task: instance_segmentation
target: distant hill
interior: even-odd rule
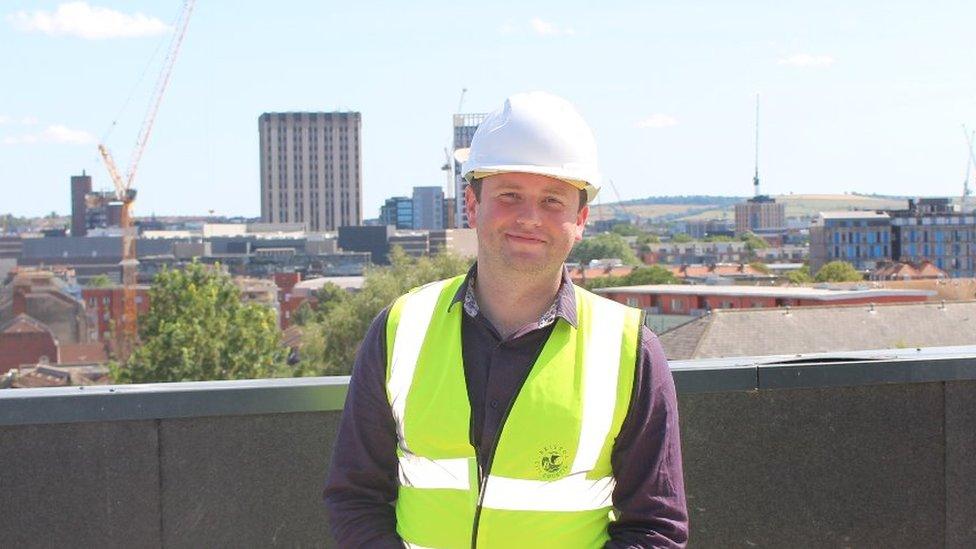
[[[653,197],[625,201],[618,203],[596,204],[591,206],[591,220],[599,220],[619,217],[621,212],[657,222],[688,220],[723,219],[734,219],[734,205],[744,201],[748,197],[694,195]],[[822,211],[853,210],[906,209],[908,197],[858,194],[789,194],[772,196],[777,202],[785,203],[787,217],[811,217]]]

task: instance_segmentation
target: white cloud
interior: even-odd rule
[[[575,30],[571,27],[563,26],[551,22],[545,21],[537,17],[535,17],[530,20],[530,26],[535,33],[544,36],[548,36],[571,35],[575,34]]]
[[[0,114],[0,124],[5,124],[10,122],[11,120],[12,119],[8,116]]]
[[[664,128],[677,125],[678,122],[676,118],[667,114],[655,113],[637,122],[636,126],[640,128]]]
[[[64,144],[85,145],[95,143],[95,137],[91,134],[82,130],[74,130],[62,125],[50,125],[39,133],[27,134],[16,136],[3,138],[0,142],[5,145],[34,144]]]
[[[791,56],[779,59],[777,64],[798,67],[826,68],[834,64],[835,60],[832,56],[826,55],[796,54]]]
[[[137,13],[131,15],[105,8],[92,6],[82,1],[59,4],[54,12],[40,10],[31,12],[21,11],[6,16],[7,21],[15,27],[23,31],[35,31],[54,36],[72,36],[87,39],[102,39],[153,36],[163,34],[169,31],[170,27],[162,21],[156,18]]]

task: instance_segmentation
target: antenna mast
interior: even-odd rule
[[[759,152],[759,95],[757,92],[756,97],[755,128],[755,168],[753,181],[754,189],[754,196],[758,197],[760,195],[759,186],[759,174],[758,170]]]

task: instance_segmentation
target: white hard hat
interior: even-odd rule
[[[565,181],[585,192],[589,203],[596,196],[601,180],[598,167],[596,142],[589,126],[571,103],[560,97],[544,92],[519,93],[509,97],[502,108],[491,113],[479,126],[473,137],[470,149],[458,150],[455,155],[462,164],[462,174],[467,181],[498,173],[519,172],[545,175]]]

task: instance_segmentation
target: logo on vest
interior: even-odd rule
[[[537,462],[537,468],[543,480],[553,480],[562,477],[567,471],[569,466],[568,459],[568,452],[564,447],[557,445],[550,445],[542,448],[539,452],[539,456]]]

